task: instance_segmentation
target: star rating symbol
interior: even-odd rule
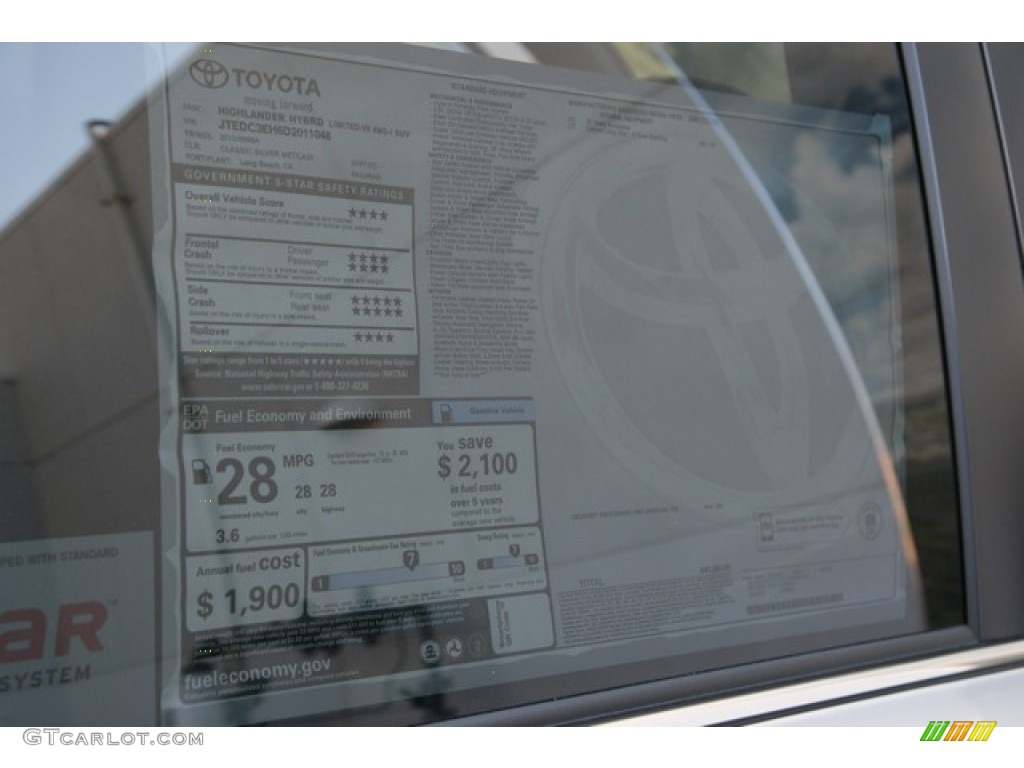
[[[348,210],[351,219],[365,219],[387,221],[389,217],[389,213],[385,210],[367,209],[353,207]]]
[[[400,317],[404,314],[401,308],[402,299],[398,297],[353,293],[350,298],[351,304],[351,311],[353,316],[376,317]]]
[[[354,333],[353,337],[356,342],[363,343],[395,343],[395,333],[379,331],[377,332],[358,332]],[[335,364],[341,364],[339,360]]]
[[[351,251],[348,255],[348,268],[350,272],[366,272],[387,274],[390,270],[390,260],[388,256],[381,254]],[[362,265],[367,265],[369,269],[364,269]]]

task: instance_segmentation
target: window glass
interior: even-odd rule
[[[0,694],[2,723],[221,724],[297,721],[420,723],[957,625],[964,619],[959,530],[940,340],[914,140],[897,49],[890,46],[459,43],[422,45],[158,46],[51,48],[52,57],[78,56],[102,77],[104,55],[127,57],[138,83],[123,92],[123,115],[64,113],[91,143],[44,148],[45,136],[13,139],[26,155],[77,156],[43,192],[12,199],[0,243]],[[26,124],[59,104],[39,87],[24,104]],[[39,74],[38,52],[6,50]]]

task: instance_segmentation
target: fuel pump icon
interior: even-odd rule
[[[209,466],[205,460],[201,459],[193,459],[191,463],[193,482],[196,485],[207,485],[212,483],[212,474]]]

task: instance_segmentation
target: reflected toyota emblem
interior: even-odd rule
[[[623,467],[670,498],[685,498],[697,493],[820,493],[822,488],[849,488],[859,481],[869,443],[843,364],[807,286],[749,181],[728,155],[685,140],[664,148],[626,141],[574,148],[578,165],[559,193],[547,240],[541,291],[548,334],[560,371],[581,416]]]
[[[198,59],[191,64],[189,68],[190,77],[199,85],[205,88],[214,89],[220,88],[227,84],[229,77],[228,69],[215,60],[207,59]]]

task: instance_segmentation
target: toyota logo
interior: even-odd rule
[[[218,62],[210,59],[198,59],[192,63],[189,69],[189,73],[194,82],[203,87],[211,89],[218,89],[227,84],[229,77],[228,69]]]

